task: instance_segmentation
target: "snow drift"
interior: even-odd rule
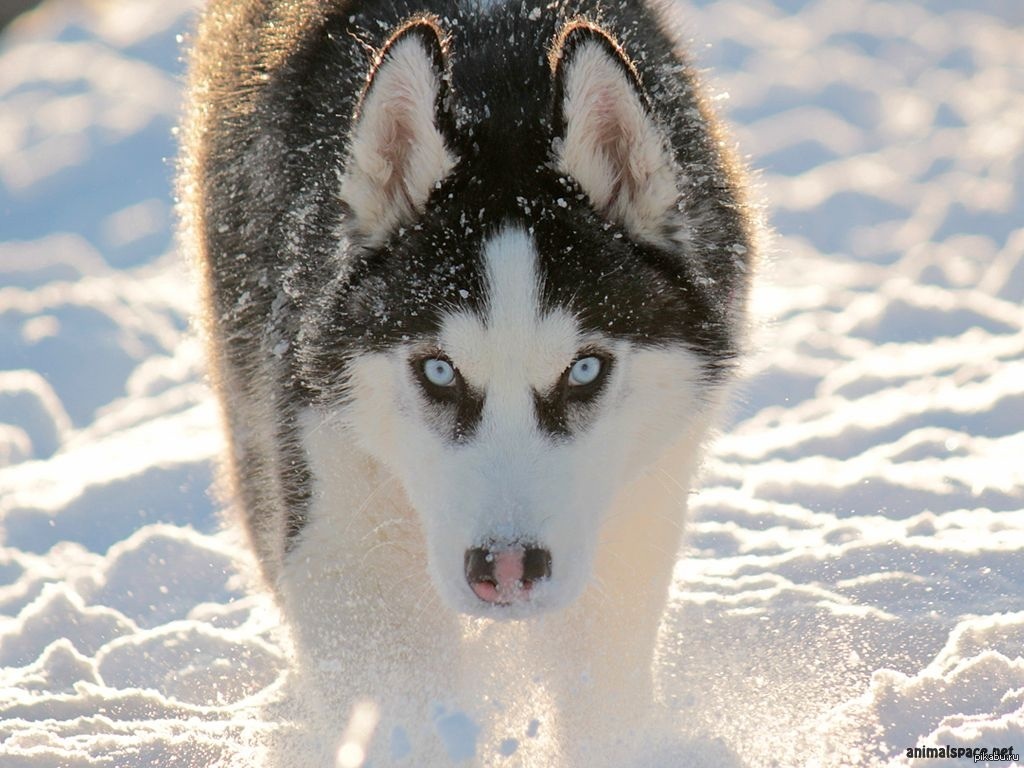
[[[746,386],[705,470],[663,628],[658,675],[671,729],[694,744],[694,760],[741,765],[947,765],[947,760],[906,757],[914,746],[1024,747],[1024,227],[1024,7],[998,0],[945,0],[927,5],[866,0],[724,0],[679,4],[679,14],[753,164],[777,234],[770,268],[755,297],[762,323]],[[190,28],[190,3],[137,0],[79,5],[51,0],[0,38],[0,712],[0,761],[6,766],[200,766],[253,764],[281,722],[269,716],[286,681],[287,648],[269,599],[247,588],[248,556],[220,526],[211,485],[221,438],[197,343],[188,329],[194,289],[172,243],[170,186],[180,70],[177,36]],[[476,744],[474,722],[446,712],[434,722],[453,762],[516,766],[545,731],[542,717],[489,751]]]

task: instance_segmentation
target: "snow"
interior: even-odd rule
[[[658,661],[669,727],[719,765],[948,765],[948,760],[905,757],[912,746],[1024,747],[1024,188],[1024,5],[1010,0],[945,0],[925,4],[858,0],[703,0],[680,5],[679,13],[742,150],[750,155],[777,236],[754,302],[760,321],[747,379],[695,495],[688,544],[678,563]],[[196,300],[188,271],[174,250],[169,189],[181,68],[177,35],[187,33],[193,8],[187,0],[75,4],[50,0],[0,38],[0,763],[7,767],[254,765],[276,725],[272,712],[285,680],[288,650],[271,601],[249,587],[252,563],[233,532],[221,529],[212,485],[222,438],[188,318]],[[451,760],[516,766],[546,729],[541,718],[483,755],[478,724],[459,712],[437,712],[434,725]],[[376,716],[368,710],[352,721],[341,764],[358,764]],[[389,733],[391,754],[415,765],[408,741]]]

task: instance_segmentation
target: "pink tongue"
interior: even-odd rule
[[[522,584],[524,554],[522,550],[510,550],[493,554],[494,574],[496,585],[488,582],[479,582],[472,584],[473,591],[482,600],[493,603],[504,603],[511,602],[519,598],[528,591]]]

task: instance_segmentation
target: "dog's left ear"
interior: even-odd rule
[[[441,128],[446,87],[445,74],[447,55],[444,33],[432,20],[424,18],[409,22],[394,33],[379,53],[358,108],[350,138],[349,155],[341,185],[341,196],[351,212],[356,231],[371,245],[382,243],[398,226],[412,222],[422,211],[435,186],[449,175],[457,160],[448,147]]]
[[[637,72],[622,48],[606,31],[589,22],[578,20],[567,23],[555,40],[550,59],[554,81],[555,132],[561,139],[554,150],[560,170],[574,178],[589,198],[594,208],[611,220],[622,225],[636,238],[661,244],[679,224],[676,163],[663,134],[655,120]]]

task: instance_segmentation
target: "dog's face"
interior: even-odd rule
[[[702,367],[693,354],[682,348],[642,348],[629,341],[584,330],[568,310],[543,307],[535,247],[525,230],[507,228],[484,245],[488,296],[482,312],[456,310],[443,315],[437,334],[389,350],[359,355],[350,363],[351,420],[362,445],[399,477],[425,528],[434,584],[452,607],[467,613],[518,615],[566,605],[587,586],[604,516],[621,486],[642,469],[700,410]]]
[[[517,157],[529,172],[492,177],[502,151],[475,154],[488,126],[476,126],[472,142],[453,138],[438,117],[446,52],[437,28],[418,21],[395,34],[377,62],[357,115],[341,196],[348,210],[349,235],[361,248],[304,333],[305,381],[320,397],[326,416],[350,425],[362,448],[396,476],[423,524],[434,585],[452,608],[466,613],[515,617],[567,605],[586,588],[607,514],[628,482],[701,419],[733,351],[730,296],[718,302],[693,264],[680,257],[694,231],[679,205],[681,178],[662,131],[651,115],[630,65],[614,42],[589,25],[570,25],[553,44],[550,93],[558,107],[537,150],[537,130],[527,129]],[[522,184],[523,196],[502,189]],[[346,343],[333,341],[331,333],[346,334]]]

